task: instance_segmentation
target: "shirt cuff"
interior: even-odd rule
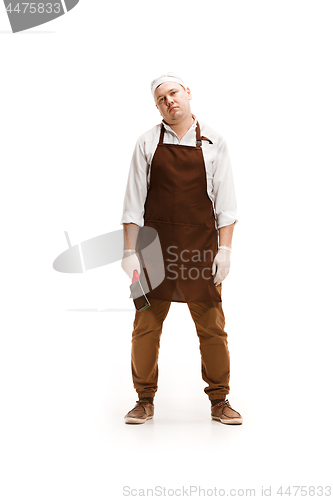
[[[144,220],[143,215],[135,213],[136,212],[125,211],[123,214],[120,224],[127,223],[133,223],[139,226],[139,227],[143,227],[144,225]]]
[[[233,224],[238,222],[238,218],[237,213],[236,211],[227,211],[229,212],[224,212],[220,213],[217,217],[217,225],[218,229],[225,226]]]

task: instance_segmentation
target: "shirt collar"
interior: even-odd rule
[[[185,135],[190,131],[196,128],[197,123],[197,119],[195,115],[193,113],[192,116],[194,118],[194,122],[188,130]],[[163,120],[162,121],[162,122],[166,130],[174,134],[176,134],[172,128]]]

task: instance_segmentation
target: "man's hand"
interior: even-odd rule
[[[216,274],[214,279],[214,283],[217,287],[227,276],[229,272],[230,268],[230,260],[231,248],[224,246],[220,246],[216,255],[213,262],[212,269],[212,275]]]
[[[141,268],[139,260],[136,253],[134,249],[127,250],[127,248],[124,252],[123,257],[121,264],[122,269],[123,269],[130,278],[132,281],[134,272],[136,270],[140,276],[141,270]]]

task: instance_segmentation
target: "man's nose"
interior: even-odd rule
[[[167,104],[169,104],[173,103],[173,97],[172,96],[168,96],[166,97],[167,101]]]

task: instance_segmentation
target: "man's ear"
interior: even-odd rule
[[[192,98],[191,92],[188,86],[186,89],[186,92],[188,95],[190,101]]]

